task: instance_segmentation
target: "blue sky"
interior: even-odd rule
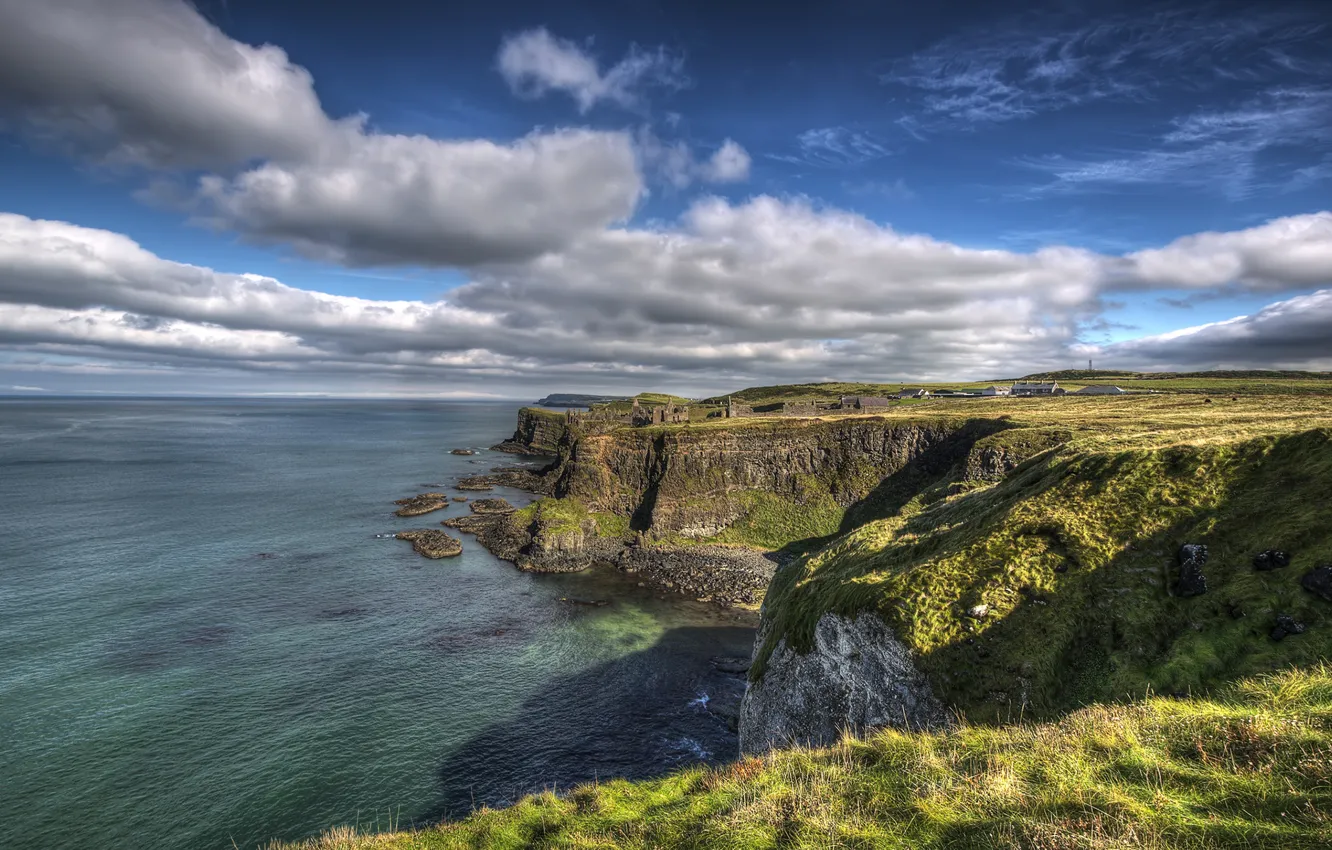
[[[1098,361],[1127,368],[1332,368],[1332,5],[1318,0],[1266,3],[836,3],[790,5],[623,2],[536,4],[321,3],[203,0],[193,7],[176,0],[0,0],[0,267],[0,391],[398,394],[519,397],[550,389],[622,390],[649,386],[696,393],[784,380],[992,378]]]

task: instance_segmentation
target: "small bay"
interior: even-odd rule
[[[646,777],[684,764],[730,760],[736,739],[703,705],[739,682],[710,668],[709,657],[750,653],[753,618],[653,592],[616,573],[532,576],[490,556],[465,535],[462,557],[431,562],[386,535],[461,514],[466,504],[407,520],[393,516],[394,500],[452,483],[515,459],[483,450],[512,431],[516,406],[508,403],[302,400],[0,400],[0,847],[253,848],[272,838],[295,839],[339,823],[406,826],[512,800],[524,792],[619,776]],[[570,605],[565,598],[610,600],[606,606]],[[532,497],[516,491],[495,491],[518,505]],[[476,456],[450,455],[453,448],[480,449]]]

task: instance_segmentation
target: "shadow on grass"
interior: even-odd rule
[[[704,693],[711,699],[737,699],[743,692],[743,678],[716,672],[706,659],[715,655],[748,655],[755,631],[744,627],[677,627],[664,633],[652,647],[595,665],[580,674],[551,682],[457,750],[446,755],[438,769],[439,803],[423,815],[427,822],[460,817],[482,805],[504,806],[527,794],[551,788],[561,791],[595,780],[652,778],[691,764],[722,764],[737,757],[737,739],[724,722],[697,702]]]

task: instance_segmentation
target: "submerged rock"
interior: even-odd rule
[[[1306,590],[1327,601],[1332,602],[1332,565],[1320,565],[1303,576],[1301,580],[1301,586]]]
[[[421,529],[398,532],[395,536],[399,539],[410,541],[418,554],[428,558],[436,559],[460,555],[463,550],[461,542],[442,531],[437,529]]]
[[[1298,635],[1305,631],[1305,625],[1296,621],[1288,615],[1282,614],[1276,617],[1274,627],[1270,634],[1271,638],[1276,641],[1279,641],[1290,635]]]
[[[561,597],[559,601],[564,603],[581,606],[596,607],[604,607],[610,604],[610,600],[591,600],[565,597]]]
[[[1174,591],[1177,596],[1186,598],[1201,595],[1207,592],[1206,578],[1203,571],[1208,555],[1207,546],[1200,544],[1185,544],[1180,548],[1178,556],[1180,564],[1179,578]]]
[[[1267,571],[1287,567],[1290,563],[1290,557],[1286,552],[1273,549],[1269,549],[1255,556],[1253,560],[1253,567],[1259,571]]]
[[[394,513],[401,517],[408,517],[417,516],[445,508],[449,505],[450,500],[447,494],[435,492],[430,492],[407,498],[396,500],[395,504],[402,506]]]
[[[477,452],[471,449],[454,449],[449,452],[453,455],[468,456],[477,454]]]
[[[468,501],[467,497],[463,496],[453,496],[451,501],[455,502],[464,503]]]
[[[949,717],[905,647],[877,615],[864,612],[851,621],[829,613],[820,618],[815,627],[813,648],[806,654],[799,654],[783,639],[772,652],[761,679],[751,684],[742,701],[739,728],[741,753],[760,754],[774,748],[795,744],[826,746],[835,743],[846,729],[858,735],[888,726],[916,730],[941,728],[950,725]]]

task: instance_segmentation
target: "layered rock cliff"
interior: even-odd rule
[[[521,409],[518,414],[517,426],[514,435],[491,448],[495,450],[518,454],[557,454],[568,430],[564,414],[530,407]]]

